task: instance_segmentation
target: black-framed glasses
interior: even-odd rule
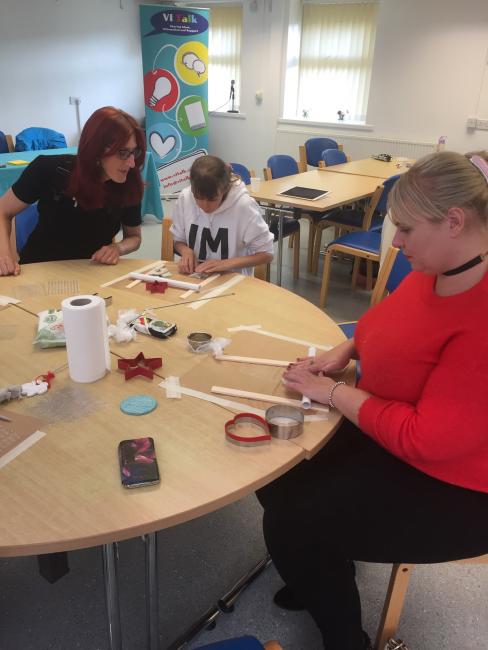
[[[117,151],[117,156],[122,160],[126,160],[130,158],[130,156],[134,156],[134,159],[136,159],[141,155],[142,151],[140,148],[137,147],[133,149],[126,148],[122,148]]]

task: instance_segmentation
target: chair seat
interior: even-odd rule
[[[199,647],[197,650],[264,650],[262,645],[255,637],[247,636],[222,641]]]
[[[381,232],[374,230],[370,230],[366,231],[357,231],[345,234],[332,241],[327,248],[337,245],[341,245],[350,248],[365,251],[368,253],[379,254],[381,242]]]
[[[286,237],[300,230],[300,226],[299,222],[295,219],[291,217],[283,217],[283,237]],[[271,218],[269,225],[269,230],[273,234],[274,242],[278,240],[278,218]]]
[[[352,227],[357,229],[361,229],[363,225],[364,215],[364,210],[358,209],[347,209],[339,208],[326,213],[322,218],[323,222],[330,222],[347,227]],[[383,221],[381,217],[373,217],[371,227],[381,227]]]

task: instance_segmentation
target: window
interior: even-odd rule
[[[343,113],[345,121],[356,123],[365,123],[371,76],[376,31],[377,11],[377,2],[359,2],[335,4],[304,4],[302,14],[297,21],[292,21],[289,30],[283,117],[291,119],[309,119],[314,121],[335,122],[339,121],[339,111]]]
[[[237,4],[232,6],[212,6],[210,10],[209,53],[208,95],[209,111],[232,108],[229,100],[231,85],[231,80],[235,80],[235,95],[237,101],[240,95],[240,66],[242,23],[242,6]]]

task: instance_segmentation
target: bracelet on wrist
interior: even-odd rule
[[[346,385],[346,381],[336,381],[332,386],[329,392],[328,397],[328,404],[329,408],[335,408],[335,405],[333,401],[333,396],[334,392],[338,386],[342,385]]]

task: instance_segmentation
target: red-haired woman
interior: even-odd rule
[[[139,249],[141,238],[140,226],[141,222],[140,205],[144,189],[140,169],[144,162],[146,145],[143,132],[133,117],[121,110],[111,107],[103,107],[94,112],[85,124],[80,139],[77,155],[40,155],[26,168],[22,175],[0,199],[0,275],[19,274],[20,268],[10,249],[11,219],[29,205],[38,201],[39,221],[20,254],[20,264],[45,261],[72,259],[89,259],[101,264],[117,264],[119,256]],[[123,239],[116,243],[112,240],[122,227]]]

